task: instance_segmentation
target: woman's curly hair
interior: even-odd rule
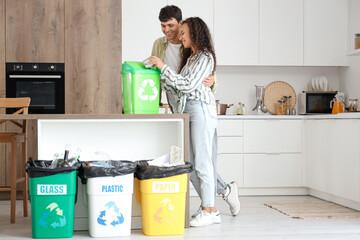
[[[202,52],[208,55],[209,53],[213,56],[214,62],[214,68],[212,73],[214,73],[216,69],[216,57],[211,36],[210,32],[206,24],[201,18],[197,17],[191,17],[184,20],[182,24],[187,24],[189,28],[191,40],[195,47],[195,48],[198,52]],[[181,56],[180,69],[181,70],[186,64],[187,60],[193,53],[190,47],[186,49],[182,46]]]

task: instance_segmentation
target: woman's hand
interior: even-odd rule
[[[158,67],[161,71],[165,64],[164,63],[164,62],[157,57],[156,56],[152,56],[148,58],[150,60],[149,64],[153,64],[154,66],[152,68]]]

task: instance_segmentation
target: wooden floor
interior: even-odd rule
[[[223,240],[230,239],[246,239],[267,240],[271,239],[278,240],[282,239],[327,240],[337,239],[342,240],[360,240],[360,218],[354,219],[313,219],[309,220],[293,219],[268,207],[264,206],[264,203],[275,201],[312,201],[313,198],[308,196],[283,196],[279,197],[241,197],[242,208],[238,217],[231,217],[227,204],[220,198],[218,198],[216,204],[221,213],[222,223],[205,227],[191,228],[185,230],[185,234],[180,236],[148,237],[142,234],[141,230],[133,230],[130,237],[102,238],[105,239],[120,239],[125,240],[132,239],[152,239],[172,240],[183,239],[219,239]],[[22,212],[21,207],[21,201],[18,201],[17,215],[15,224],[9,224],[9,201],[0,201],[0,239],[31,239],[31,217],[25,218],[21,217]],[[92,239],[87,232],[75,232],[72,239]],[[197,197],[191,197],[191,212],[193,213],[198,207],[200,202]]]

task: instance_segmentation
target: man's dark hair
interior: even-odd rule
[[[175,18],[177,22],[180,22],[182,19],[182,12],[180,8],[174,5],[168,5],[164,7],[160,10],[159,16],[159,20],[162,22],[166,22],[172,19],[173,18]]]

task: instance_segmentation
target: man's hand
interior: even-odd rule
[[[214,83],[215,82],[214,77],[214,73],[213,75],[204,79],[203,84],[205,87],[211,87]]]

